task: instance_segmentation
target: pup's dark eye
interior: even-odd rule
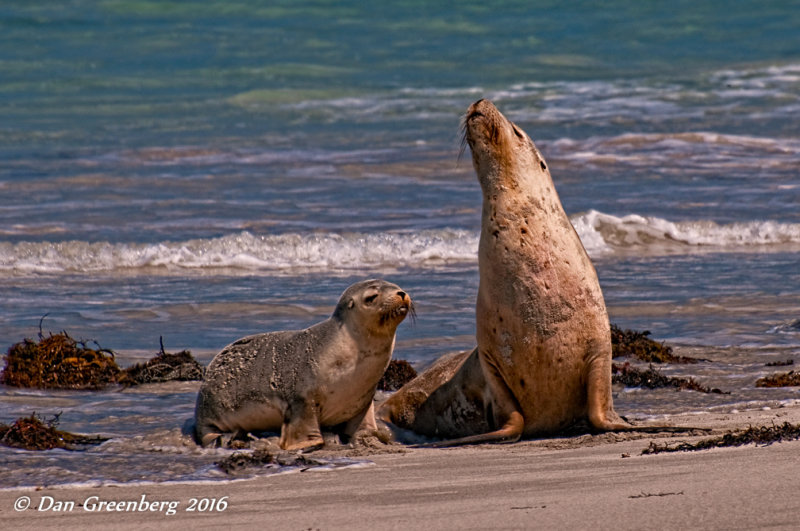
[[[375,294],[365,297],[364,302],[368,304],[370,304],[376,300],[378,296],[377,294]]]

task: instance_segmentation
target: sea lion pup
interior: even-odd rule
[[[594,429],[606,431],[632,428],[613,409],[611,387],[611,345],[609,321],[595,269],[562,206],[543,157],[525,132],[503,116],[491,102],[481,99],[470,106],[464,120],[465,137],[483,193],[482,223],[479,245],[479,286],[476,307],[476,350],[445,357],[386,401],[379,410],[380,418],[429,437],[461,437],[446,444],[466,444],[495,441],[515,441],[522,437],[555,433],[580,420],[587,419]]]
[[[339,428],[347,438],[362,430],[377,430],[373,406],[373,398],[378,382],[389,364],[395,341],[396,327],[413,309],[410,297],[396,285],[380,280],[366,280],[352,285],[344,291],[331,317],[305,330],[264,333],[245,337],[224,348],[209,364],[197,398],[195,413],[195,439],[201,445],[219,444],[223,432],[280,431],[280,448],[287,450],[310,449],[324,445],[321,428]]]

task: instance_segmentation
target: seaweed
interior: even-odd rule
[[[641,332],[626,329],[624,330],[611,323],[612,357],[621,357],[632,356],[642,361],[650,363],[669,363],[692,364],[705,360],[683,356],[673,355],[672,348],[649,338],[651,332],[646,330]]]
[[[760,378],[756,381],[755,386],[767,388],[800,386],[800,372],[790,371],[787,373],[780,373]]]
[[[0,444],[11,447],[29,450],[47,450],[57,448],[72,450],[82,449],[86,446],[104,442],[108,438],[80,435],[58,430],[57,425],[60,417],[60,413],[45,423],[33,412],[31,416],[18,418],[12,425],[0,424]]]
[[[790,366],[794,364],[794,363],[793,359],[788,359],[784,361],[780,360],[766,363],[765,366],[769,367],[786,366]]]
[[[96,349],[90,348],[87,341],[76,341],[65,331],[45,337],[42,332],[40,320],[39,341],[28,338],[11,346],[5,357],[5,365],[0,376],[0,384],[16,387],[50,389],[99,390],[112,384],[135,385],[154,382],[202,380],[204,370],[187,349],[177,353],[169,353],[164,350],[163,338],[160,338],[160,352],[143,364],[138,364],[123,370],[116,364],[114,351],[102,348],[95,340]]]
[[[257,467],[262,467],[266,465],[278,465],[274,455],[267,450],[263,449],[259,449],[251,453],[247,452],[236,452],[214,464],[227,474],[234,474],[248,468]]]
[[[721,436],[702,440],[694,444],[685,442],[657,444],[651,440],[649,447],[642,451],[642,455],[650,455],[664,452],[695,451],[713,448],[742,446],[748,444],[767,446],[775,442],[800,439],[800,425],[793,425],[785,421],[781,426],[772,426],[750,427],[746,430],[732,431]]]
[[[97,390],[124,379],[124,375],[116,364],[114,352],[101,347],[95,342],[97,349],[88,348],[86,341],[78,341],[69,336],[66,331],[44,337],[40,330],[38,342],[28,338],[10,347],[5,358],[5,366],[0,377],[0,383],[15,387],[54,389],[86,389]]]
[[[612,382],[622,384],[629,387],[643,387],[651,389],[660,388],[673,387],[679,390],[692,390],[705,393],[724,394],[729,394],[717,388],[710,388],[699,383],[692,378],[685,379],[665,376],[651,366],[646,370],[635,369],[627,362],[621,365],[612,364]]]
[[[378,384],[378,389],[384,391],[395,391],[399,389],[417,376],[417,371],[412,367],[410,363],[404,360],[392,360],[389,364]]]
[[[136,364],[124,370],[127,377],[125,384],[130,385],[137,385],[147,383],[174,381],[194,381],[203,379],[204,369],[194,358],[188,350],[184,350],[177,353],[169,353],[164,350],[163,337],[160,337],[160,350],[153,358],[142,364]]]
[[[236,452],[229,456],[214,464],[228,475],[234,475],[249,468],[264,467],[268,468],[287,467],[300,467],[302,471],[309,468],[326,464],[325,460],[318,460],[300,453],[294,454],[281,453],[277,454],[273,454],[266,449],[258,449],[252,452]]]
[[[662,497],[680,495],[684,495],[684,491],[672,492],[666,492],[650,493],[642,491],[637,495],[631,495],[627,497],[630,499],[637,499],[655,497]]]

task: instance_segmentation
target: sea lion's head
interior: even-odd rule
[[[396,285],[379,279],[372,279],[356,283],[347,288],[341,296],[333,315],[340,320],[358,324],[360,329],[366,330],[378,335],[389,334],[393,335],[397,327],[405,318],[409,314],[414,314],[413,304],[408,294]]]
[[[463,121],[464,142],[470,147],[474,167],[483,188],[517,188],[520,182],[532,175],[548,171],[545,162],[532,141],[522,129],[509,120],[488,100],[482,99],[470,105]]]

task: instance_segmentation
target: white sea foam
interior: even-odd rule
[[[796,319],[791,321],[777,325],[769,329],[766,333],[775,334],[800,334],[800,319]]]
[[[608,137],[592,137],[581,139],[562,138],[541,144],[551,162],[551,166],[557,166],[561,163],[579,166],[654,168],[666,173],[673,172],[678,175],[689,173],[747,179],[754,175],[759,175],[766,169],[774,175],[779,174],[793,181],[796,168],[800,165],[800,140],[793,138],[773,138],[699,131],[695,132],[655,133],[629,133]],[[795,188],[792,183],[775,185],[786,189]]]
[[[46,273],[125,270],[147,268],[187,271],[223,268],[270,272],[295,269],[342,270],[378,267],[434,267],[445,264],[475,262],[477,256],[478,234],[466,230],[443,229],[406,233],[353,233],[349,234],[319,233],[258,236],[246,231],[219,238],[145,244],[72,241],[50,243],[44,242],[0,243],[0,270],[22,273]],[[773,252],[798,249],[800,245],[800,224],[759,221],[725,224],[704,220],[675,221],[632,214],[620,217],[593,210],[573,217],[572,221],[587,251],[594,257],[634,253],[646,255],[671,254],[687,254],[697,252]]]
[[[800,224],[758,221],[724,224],[706,220],[694,220],[675,222],[655,217],[646,217],[634,214],[618,217],[593,210],[572,218],[573,222],[588,252],[594,256],[619,252],[639,252],[647,254],[662,254],[667,253],[686,254],[699,251],[716,251],[759,252],[780,251],[800,246]]]
[[[478,235],[467,231],[445,229],[412,233],[343,234],[323,233],[259,236],[243,232],[219,238],[148,244],[118,244],[106,242],[93,243],[76,241],[50,243],[26,242],[16,244],[0,243],[0,269],[33,273],[49,273],[65,271],[96,271],[158,267],[172,269],[231,268],[249,270],[276,270],[300,268],[327,269],[352,269],[385,265],[425,266],[455,261],[473,260],[477,252]]]

